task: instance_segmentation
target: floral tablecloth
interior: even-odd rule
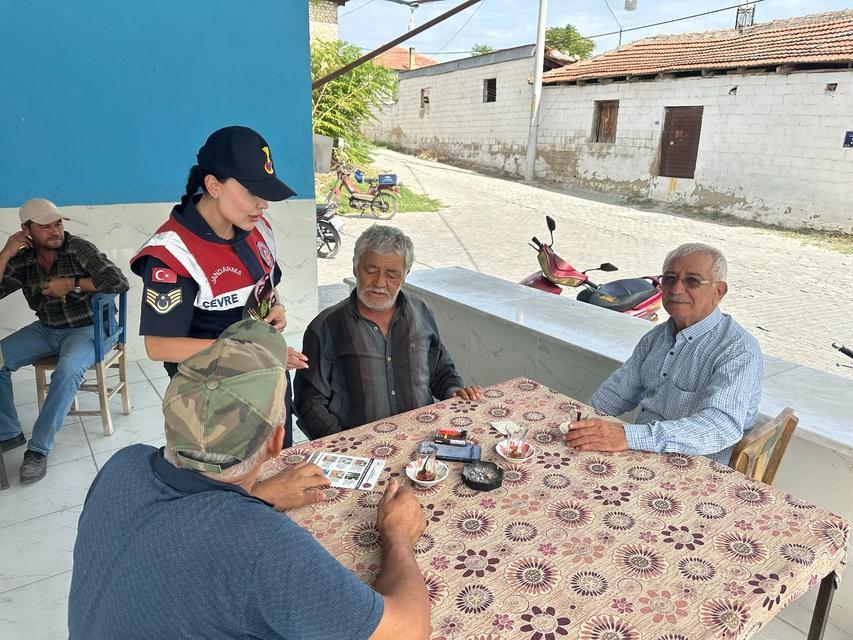
[[[565,445],[557,425],[590,408],[530,380],[516,379],[488,388],[481,403],[453,399],[287,450],[263,471],[266,476],[305,460],[315,450],[387,459],[380,486],[392,475],[411,487],[425,509],[429,527],[414,549],[432,601],[432,638],[555,640],[697,640],[701,638],[747,638],[827,574],[844,566],[850,525],[841,518],[702,457],[631,452],[616,454],[574,452]],[[328,489],[326,501],[288,514],[367,584],[379,571],[380,539],[374,522],[383,486],[374,492]],[[461,464],[451,463],[449,479],[434,487],[422,489],[407,481],[403,470],[417,444],[441,425],[463,426],[482,448],[482,459],[498,462],[504,469],[503,486],[490,492],[476,492],[460,482]],[[526,426],[537,453],[526,463],[507,463],[494,452],[500,437],[487,423],[494,420],[511,420]]]

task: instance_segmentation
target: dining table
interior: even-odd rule
[[[778,489],[755,480],[703,456],[635,451],[613,453],[576,451],[566,445],[560,425],[577,417],[601,415],[589,406],[527,378],[516,378],[484,389],[479,402],[453,398],[287,449],[263,468],[261,479],[305,461],[316,451],[386,460],[386,465],[373,490],[327,488],[325,501],[287,513],[364,583],[371,584],[381,569],[381,538],[376,526],[376,510],[387,482],[394,476],[407,485],[422,505],[428,527],[413,548],[431,600],[432,640],[559,640],[684,640],[749,638],[809,589],[821,587],[809,637],[821,637],[835,586],[845,564],[850,525],[839,516]],[[481,449],[481,460],[496,462],[503,470],[502,485],[490,491],[474,490],[461,481],[462,463],[450,463],[446,480],[426,488],[410,482],[404,471],[420,441],[431,440],[438,427],[462,428]],[[532,455],[525,461],[507,461],[495,451],[503,437],[490,423],[508,420],[526,428]]]

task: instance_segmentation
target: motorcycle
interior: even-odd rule
[[[837,342],[832,342],[832,347],[848,357],[853,358],[853,349]],[[853,365],[848,364],[836,363],[836,365],[840,367],[853,368]]]
[[[325,200],[325,205],[339,205],[342,197],[342,190],[348,192],[348,206],[360,211],[362,217],[368,208],[374,217],[383,220],[391,219],[397,211],[398,205],[397,199],[400,194],[401,181],[398,181],[396,174],[382,173],[375,179],[365,177],[362,171],[357,169],[353,171],[349,166],[339,166],[336,170],[336,178]],[[367,191],[362,192],[352,180],[353,176],[358,184],[368,184]]]
[[[316,204],[316,239],[317,247],[316,249],[318,258],[333,258],[338,252],[342,241],[340,231],[345,224],[337,217],[337,206],[333,204]]]
[[[520,284],[558,295],[563,293],[563,287],[584,287],[576,297],[579,301],[615,311],[654,322],[658,320],[657,312],[661,305],[662,295],[659,276],[651,276],[617,280],[599,285],[591,281],[587,275],[588,272],[598,270],[609,272],[619,270],[616,266],[607,262],[597,267],[580,272],[553,251],[555,221],[549,216],[545,216],[551,239],[549,244],[542,243],[534,236],[530,244],[537,252],[541,271],[532,274],[523,280]]]

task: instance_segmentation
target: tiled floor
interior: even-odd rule
[[[99,469],[118,448],[140,442],[160,447],[164,442],[160,404],[168,379],[161,365],[148,361],[131,362],[128,371],[133,411],[129,416],[122,415],[120,399],[116,396],[111,403],[115,433],[108,437],[103,435],[100,418],[69,417],[58,435],[46,478],[33,485],[21,486],[16,478],[23,455],[23,446],[4,455],[11,488],[0,493],[0,637],[4,640],[36,640],[65,638],[67,634],[66,617],[68,592],[71,580],[72,554],[78,520],[89,485]],[[801,640],[808,628],[814,595],[809,594],[787,610],[756,637],[762,640]],[[31,426],[36,413],[35,388],[32,371],[22,370],[15,374],[13,381],[19,416],[26,429]],[[847,640],[847,635],[831,625],[825,636],[826,640]],[[86,408],[95,408],[95,394],[81,394],[81,404]],[[300,442],[305,437],[297,431],[295,439]]]

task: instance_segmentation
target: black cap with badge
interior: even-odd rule
[[[201,169],[221,178],[233,178],[254,195],[269,201],[281,201],[295,195],[294,191],[280,180],[276,176],[269,146],[262,136],[250,128],[241,126],[230,126],[218,130],[211,134],[197,154],[197,162]]]

